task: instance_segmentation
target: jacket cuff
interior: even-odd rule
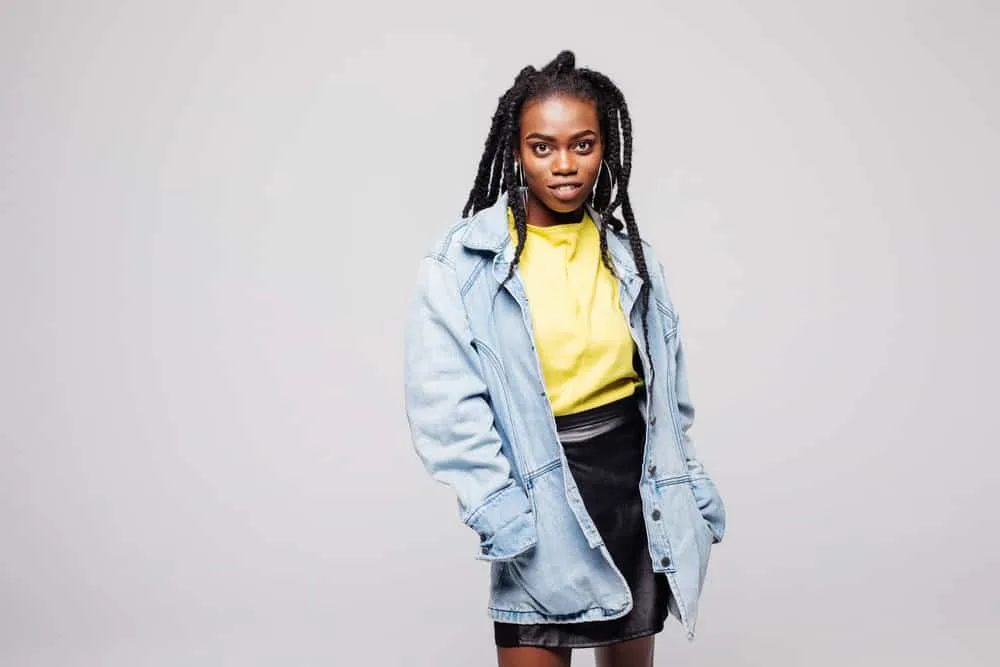
[[[529,499],[521,487],[511,484],[492,495],[466,519],[465,523],[480,535],[480,552],[477,556],[478,560],[493,561],[509,560],[527,551],[537,544],[537,535],[535,519]]]

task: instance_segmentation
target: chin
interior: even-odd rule
[[[587,201],[587,197],[583,197],[578,200],[564,201],[551,197],[547,197],[540,200],[546,207],[558,213],[571,213],[580,209]]]

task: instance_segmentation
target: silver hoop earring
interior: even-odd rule
[[[525,209],[527,208],[527,195],[528,189],[525,183],[524,174],[519,161],[516,159],[514,164],[515,170],[515,175],[517,182],[517,189],[520,191]]]

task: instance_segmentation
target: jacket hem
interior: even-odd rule
[[[530,610],[517,611],[488,607],[491,620],[509,623],[526,625],[535,624],[565,624],[589,621],[614,620],[626,615],[632,610],[632,604],[629,600],[623,607],[616,609],[610,609],[598,606],[588,608],[574,614],[566,614],[552,615]]]

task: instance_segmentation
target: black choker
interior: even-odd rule
[[[533,203],[546,212],[554,224],[574,224],[582,221],[586,212],[586,207],[582,206],[573,211],[565,212],[559,212],[552,209],[540,200],[532,196]]]
[[[585,211],[585,207],[581,207],[575,211],[565,212],[558,212],[548,209],[549,214],[556,224],[572,224],[581,222],[583,219]]]

